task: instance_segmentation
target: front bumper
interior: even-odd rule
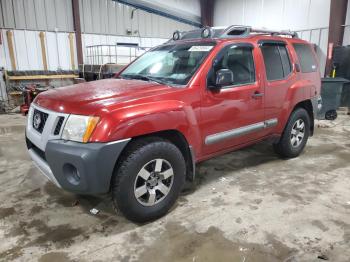
[[[82,194],[100,194],[107,193],[110,188],[110,183],[116,162],[118,158],[130,139],[123,140],[107,143],[87,143],[85,144],[76,142],[60,140],[49,140],[46,145],[45,152],[36,146],[27,138],[26,139],[29,154],[36,165],[46,177],[59,187],[71,192]]]

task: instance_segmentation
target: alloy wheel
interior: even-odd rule
[[[295,147],[299,147],[301,144],[304,138],[305,134],[305,123],[302,119],[298,119],[294,124],[291,131],[290,141],[292,146]]]
[[[139,203],[145,206],[152,206],[157,204],[163,200],[167,196],[170,191],[173,184],[174,177],[174,173],[173,169],[171,165],[167,160],[163,159],[154,159],[145,164],[138,173],[135,180],[134,189],[134,194],[136,198]]]

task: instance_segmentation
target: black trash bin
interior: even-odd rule
[[[322,108],[318,115],[318,119],[322,119],[333,120],[337,118],[337,114],[336,110],[339,108],[341,101],[343,86],[345,83],[349,83],[349,80],[348,80],[344,78],[323,78],[322,81],[321,90],[322,104]]]
[[[343,84],[343,88],[341,97],[341,101],[340,106],[343,107],[349,107],[350,109],[350,82]]]

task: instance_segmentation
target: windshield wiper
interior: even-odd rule
[[[162,84],[166,84],[163,81],[159,80],[159,79],[144,75],[132,74],[125,74],[120,76],[128,79],[133,79],[147,81],[151,81],[156,82]]]

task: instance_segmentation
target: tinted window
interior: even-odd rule
[[[288,76],[291,73],[292,69],[291,63],[289,57],[288,52],[285,46],[279,46],[278,45],[281,58],[282,64],[284,75],[284,77]]]
[[[255,75],[254,62],[252,52],[252,48],[248,47],[242,47],[233,45],[233,46],[226,47],[219,53],[214,62],[214,67],[209,78],[209,84],[214,84],[215,80],[216,72],[221,69],[228,69],[232,71],[234,76],[234,81],[231,85],[240,85],[247,84],[255,82]]]
[[[306,44],[293,44],[294,48],[296,52],[300,63],[301,69],[302,72],[305,73],[313,72],[317,71],[317,63],[315,58],[313,54],[310,46]]]
[[[267,78],[269,81],[282,79],[289,75],[291,71],[291,65],[287,50],[285,46],[284,45],[268,44],[264,44],[261,48],[264,60]]]

